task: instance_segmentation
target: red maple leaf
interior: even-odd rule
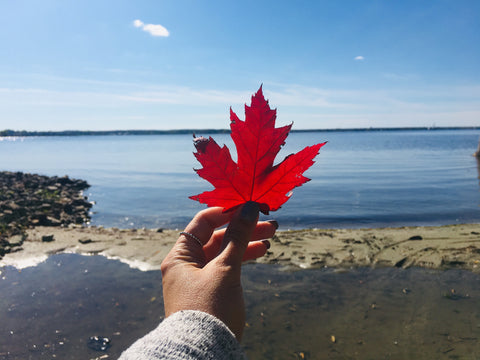
[[[276,110],[270,108],[262,93],[262,86],[252,98],[251,106],[245,105],[245,121],[241,121],[230,108],[231,130],[231,135],[237,150],[238,163],[234,162],[227,147],[220,147],[211,137],[207,139],[202,137],[193,139],[197,151],[194,155],[204,168],[195,170],[199,176],[210,182],[216,189],[189,197],[209,206],[221,206],[226,212],[248,201],[253,201],[258,203],[262,212],[267,214],[280,208],[290,197],[292,189],[301,185],[310,180],[302,175],[314,162],[313,160],[325,143],[309,146],[297,153],[289,155],[280,163],[274,166],[274,160],[290,131],[292,125],[275,128]]]

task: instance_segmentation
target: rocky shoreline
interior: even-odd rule
[[[21,246],[26,238],[26,230],[31,227],[40,226],[66,227],[71,224],[83,224],[90,220],[89,211],[92,205],[82,192],[90,186],[85,180],[72,179],[67,176],[59,177],[55,176],[51,177],[42,175],[17,172],[2,171],[0,175],[0,259],[7,253],[22,250]],[[45,237],[45,241],[50,240]]]

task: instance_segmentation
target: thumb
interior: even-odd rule
[[[226,230],[218,259],[225,263],[227,265],[240,268],[242,263],[243,258],[249,242],[255,229],[258,220],[259,212],[259,205],[255,202],[250,201],[245,203],[242,207],[237,210]]]

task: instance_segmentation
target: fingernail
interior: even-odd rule
[[[251,222],[256,222],[259,214],[259,205],[255,202],[251,201],[247,201],[249,202],[246,202],[241,211],[240,216],[241,217]]]
[[[268,222],[272,224],[275,228],[276,229],[278,229],[279,225],[277,221],[275,220],[268,220]]]
[[[266,246],[267,250],[271,247],[270,241],[268,240],[262,240],[262,243]]]

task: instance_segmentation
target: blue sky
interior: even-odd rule
[[[2,0],[0,7],[0,129],[31,130],[69,130],[228,128],[230,106],[243,119],[243,107],[261,84],[272,107],[278,108],[278,125],[294,122],[294,129],[324,128],[438,126],[480,126],[480,0],[423,1],[410,0],[292,1],[158,0],[152,1]]]

